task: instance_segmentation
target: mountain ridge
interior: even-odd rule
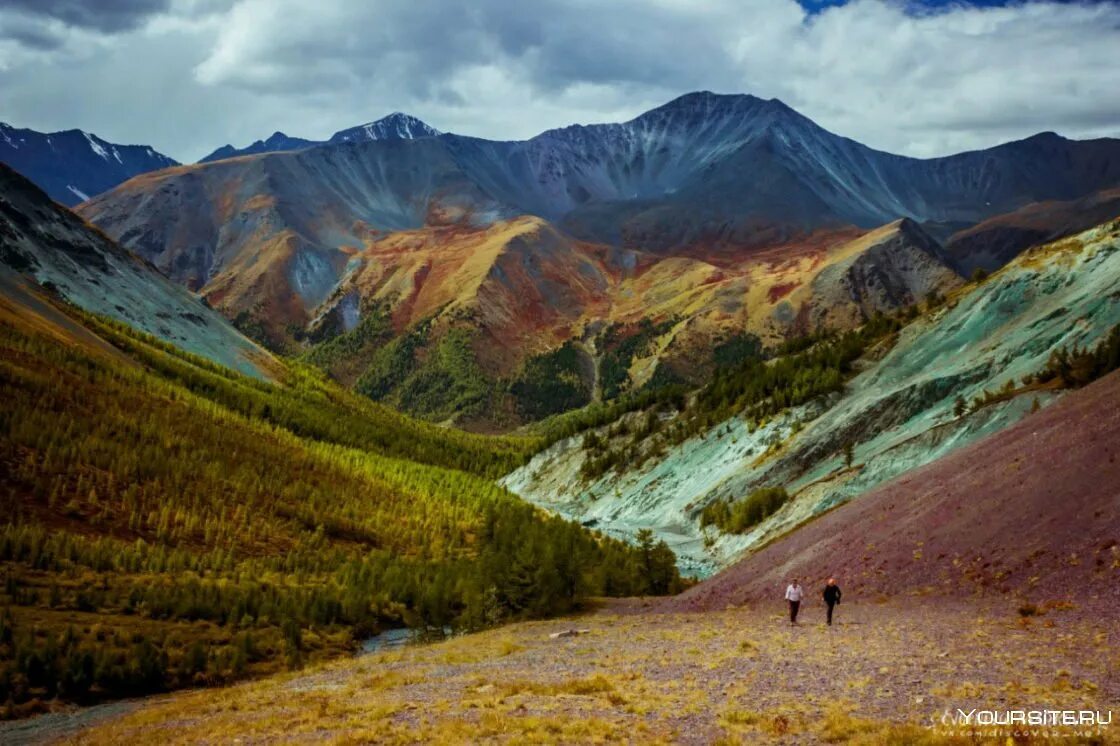
[[[276,131],[266,139],[255,141],[244,148],[236,148],[230,144],[224,145],[198,161],[198,163],[204,163],[236,157],[262,153],[295,150],[320,144],[320,142],[289,136],[280,131]]]
[[[236,331],[226,320],[183,287],[168,280],[150,262],[124,249],[70,211],[51,201],[46,193],[7,165],[0,166],[0,276],[31,277],[40,285],[52,288],[60,297],[91,312],[106,315],[189,351],[257,378],[269,379],[276,362],[269,353]]]
[[[266,139],[255,141],[244,148],[236,148],[230,144],[224,145],[198,161],[200,164],[249,155],[292,151],[312,147],[388,139],[413,139],[438,136],[443,134],[416,117],[400,112],[394,112],[380,119],[338,131],[326,140],[313,140],[289,136],[278,130]]]
[[[111,143],[91,133],[76,128],[49,133],[11,126],[0,121],[0,160],[33,181],[56,201],[68,206],[74,206],[106,191],[136,175],[176,165],[176,161],[146,145],[126,145]]]

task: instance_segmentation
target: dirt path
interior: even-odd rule
[[[820,607],[808,606],[799,627],[790,627],[778,605],[704,613],[652,614],[621,605],[578,619],[521,624],[434,645],[382,653],[224,690],[183,693],[93,724],[71,739],[80,743],[278,742],[376,743],[585,742],[612,740],[647,743],[832,742],[875,743],[907,737],[935,743],[945,732],[930,729],[947,708],[1070,708],[1120,712],[1120,620],[1075,609],[1052,609],[1025,619],[1008,603],[919,599],[843,604],[834,628],[824,626]],[[588,633],[551,640],[550,632],[581,627]]]

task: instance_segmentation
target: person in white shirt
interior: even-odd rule
[[[791,625],[796,625],[800,603],[804,595],[803,590],[799,583],[798,579],[794,578],[786,590],[785,597],[789,604],[790,621]]]

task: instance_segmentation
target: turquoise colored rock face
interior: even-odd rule
[[[32,275],[38,283],[54,288],[64,299],[91,312],[109,316],[200,356],[255,377],[264,378],[270,356],[189,291],[165,278],[152,266],[111,241],[69,211],[57,205],[23,177],[6,167],[0,169],[0,232],[4,237],[0,260],[0,274]]]
[[[34,273],[39,283],[52,283],[67,300],[88,311],[109,316],[169,342],[186,351],[256,378],[265,379],[269,376],[261,364],[272,356],[241,334],[216,312],[205,306],[199,298],[150,269],[126,258],[107,255],[113,282],[90,282],[91,272],[61,257],[47,257],[40,253],[40,265]]]
[[[852,380],[843,394],[790,411],[753,432],[735,418],[670,450],[664,457],[627,472],[611,473],[591,484],[580,483],[579,470],[584,458],[578,438],[556,444],[504,479],[504,484],[530,501],[621,535],[632,535],[638,528],[651,527],[675,548],[685,570],[703,575],[729,563],[746,550],[843,501],[853,499],[888,480],[1013,423],[1030,410],[1036,398],[1043,407],[1054,394],[1031,392],[957,418],[952,409],[958,396],[969,400],[1040,370],[1054,348],[1091,345],[1120,320],[1120,221],[1114,221],[1066,240],[1028,252],[987,281],[952,300],[948,306],[908,326],[888,354]],[[704,537],[697,520],[698,510],[714,499],[743,497],[756,487],[784,484],[794,498],[779,512],[745,535]],[[844,469],[842,445],[855,441],[854,469]],[[779,454],[761,460],[760,455],[775,441],[784,444]]]

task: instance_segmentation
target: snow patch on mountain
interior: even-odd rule
[[[8,133],[10,126],[5,123],[0,123],[0,135],[9,146],[14,149],[18,149],[19,147],[11,138]]]
[[[108,153],[88,132],[80,131],[87,141],[91,150],[103,159],[108,160]]]

